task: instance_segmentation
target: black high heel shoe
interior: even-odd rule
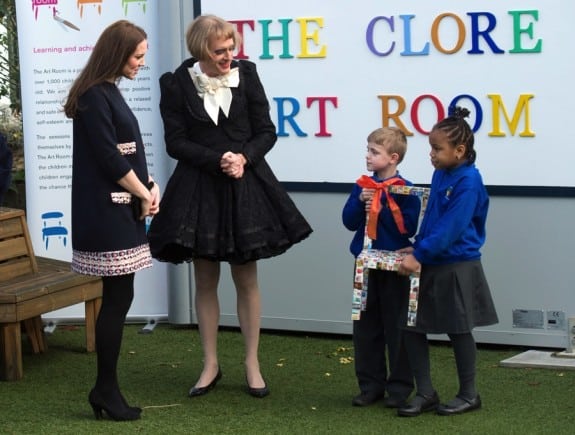
[[[125,407],[134,412],[141,414],[142,410],[142,408],[135,406],[130,406],[127,402],[126,400],[120,392],[120,394],[121,400]]]
[[[112,409],[110,405],[108,404],[97,390],[92,389],[89,395],[89,402],[93,410],[95,418],[98,420],[103,418],[103,410],[112,419],[116,421],[132,421],[140,418],[140,413],[128,407],[124,407],[121,409]]]
[[[189,391],[188,396],[191,397],[195,397],[204,395],[214,388],[215,388],[219,380],[222,378],[223,374],[220,368],[218,368],[218,372],[215,377],[207,386],[203,387],[192,387]]]

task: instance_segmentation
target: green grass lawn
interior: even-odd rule
[[[175,434],[475,434],[570,434],[575,432],[575,371],[499,367],[499,362],[526,350],[517,347],[481,346],[478,353],[478,386],[483,402],[483,409],[459,416],[444,417],[429,413],[416,418],[398,418],[393,410],[384,408],[381,403],[365,408],[351,407],[351,399],[358,392],[353,369],[353,353],[351,336],[310,335],[269,332],[262,333],[260,356],[262,371],[272,392],[264,399],[251,398],[246,392],[243,365],[243,341],[239,331],[226,329],[220,332],[219,349],[223,378],[215,389],[205,396],[191,399],[186,395],[202,369],[198,329],[161,324],[150,334],[139,334],[141,325],[126,325],[120,364],[120,380],[123,392],[131,404],[143,407],[142,419],[134,422],[95,421],[86,397],[95,379],[95,354],[84,353],[84,327],[60,326],[49,337],[47,354],[34,355],[24,341],[24,379],[16,382],[0,382],[0,434]],[[453,354],[448,343],[433,343],[431,352],[433,379],[441,398],[447,401],[457,392],[457,381]]]

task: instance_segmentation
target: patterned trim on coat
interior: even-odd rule
[[[132,200],[132,194],[128,192],[112,192],[110,193],[112,202],[116,204],[130,204]]]
[[[123,250],[102,252],[91,252],[75,250],[72,251],[72,270],[77,273],[88,275],[101,276],[113,276],[129,274],[152,266],[152,259],[148,244],[144,244],[137,247]]]
[[[121,155],[125,155],[134,154],[136,153],[136,143],[134,140],[133,142],[123,143],[117,144],[117,148],[119,151]]]

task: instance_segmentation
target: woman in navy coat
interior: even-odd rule
[[[137,120],[117,87],[121,78],[134,79],[143,63],[148,46],[146,33],[142,28],[122,19],[106,28],[98,40],[86,65],[71,87],[64,107],[65,115],[73,120],[72,228],[72,269],[78,273],[101,276],[103,281],[102,305],[96,323],[97,381],[89,396],[89,401],[97,419],[105,412],[114,420],[134,420],[140,417],[141,408],[129,406],[120,391],[117,376],[117,367],[124,323],[134,295],[134,272],[152,265],[143,217],[157,213],[159,204],[159,189],[148,174],[143,143]]]

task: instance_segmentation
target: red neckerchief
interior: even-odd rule
[[[402,214],[400,209],[396,202],[389,192],[388,187],[392,185],[405,185],[405,180],[399,177],[393,177],[381,182],[377,182],[367,175],[363,175],[355,182],[361,187],[375,189],[374,195],[372,199],[371,205],[368,217],[367,228],[368,237],[374,241],[377,237],[377,228],[378,216],[381,209],[381,198],[382,192],[385,192],[387,203],[397,226],[401,234],[407,234]]]

